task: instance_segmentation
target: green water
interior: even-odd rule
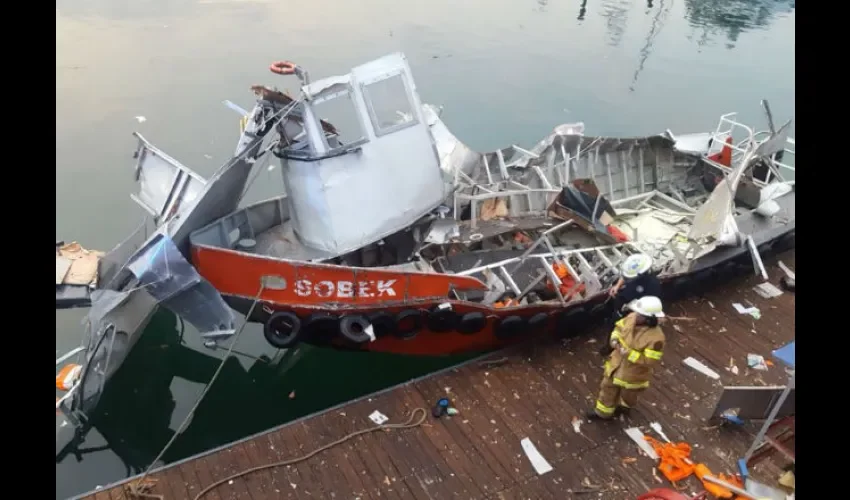
[[[484,151],[511,144],[532,145],[559,123],[585,121],[588,134],[643,135],[670,129],[675,133],[709,131],[723,112],[738,111],[742,120],[765,129],[759,99],[769,99],[777,123],[795,115],[795,3],[765,0],[583,1],[433,0],[429,2],[374,0],[357,1],[149,0],[129,3],[103,0],[57,0],[57,103],[56,238],[81,242],[86,247],[108,250],[138,224],[143,214],[128,196],[134,189],[132,173],[135,130],[202,175],[209,176],[234,149],[239,117],[220,104],[225,98],[249,108],[251,84],[264,83],[295,90],[295,80],[272,76],[266,68],[272,60],[291,59],[310,69],[313,79],[344,72],[350,67],[398,49],[408,55],[422,100],[444,107],[442,118],[455,134],[472,147]],[[262,338],[260,327],[251,326],[236,349],[247,354],[230,358],[219,380],[165,459],[172,461],[463,360],[459,358],[427,359],[306,349],[283,359]],[[57,499],[115,481],[148,465],[181,422],[219,362],[220,354],[200,347],[196,333],[187,327],[180,342],[180,325],[170,313],[159,313],[107,391],[81,457],[66,456],[57,462]],[[58,355],[80,344],[82,311],[57,311],[56,348]],[[278,171],[261,173],[247,201],[273,196],[282,185]]]

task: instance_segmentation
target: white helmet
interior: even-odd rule
[[[641,274],[650,270],[653,264],[652,258],[646,254],[640,253],[635,253],[626,258],[621,267],[621,273],[623,277],[629,279],[634,278]]]
[[[645,296],[641,298],[634,300],[627,305],[629,309],[643,316],[652,316],[658,318],[664,317],[664,314],[661,300],[657,297],[653,296]]]

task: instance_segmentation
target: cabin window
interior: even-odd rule
[[[389,77],[363,86],[365,96],[369,107],[370,115],[375,132],[379,136],[391,133],[408,127],[417,123],[402,74],[396,74]]]
[[[321,125],[326,144],[330,151],[343,147],[350,147],[365,142],[366,140],[361,121],[350,92],[342,91],[317,99],[313,104],[313,110],[317,117],[322,121]]]

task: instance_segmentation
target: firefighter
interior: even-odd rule
[[[639,253],[628,256],[621,266],[620,278],[609,291],[609,295],[612,301],[611,313],[609,327],[613,328],[617,321],[623,317],[628,303],[645,296],[661,297],[661,283],[652,271],[653,260],[649,255]],[[600,339],[604,342],[600,352],[604,357],[612,352],[605,339]]]
[[[653,259],[646,254],[638,253],[626,258],[621,267],[621,277],[609,291],[609,296],[615,299],[616,311],[621,311],[625,305],[644,296],[653,296],[658,297],[662,294],[660,282],[652,271]]]
[[[627,307],[632,312],[617,322],[610,335],[609,344],[614,349],[606,362],[599,393],[593,410],[589,411],[587,417],[591,419],[608,419],[627,412],[636,405],[639,397],[648,386],[653,370],[661,359],[665,343],[665,336],[659,325],[659,319],[665,317],[660,299],[654,296],[645,296],[630,303]]]

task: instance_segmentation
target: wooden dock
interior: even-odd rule
[[[743,429],[718,428],[707,423],[723,385],[784,385],[787,375],[778,363],[764,372],[747,369],[747,353],[759,354],[770,360],[770,352],[795,338],[795,295],[790,293],[764,300],[751,288],[761,280],[748,275],[700,296],[665,305],[668,315],[692,317],[697,321],[676,321],[665,325],[668,342],[662,364],[635,414],[619,422],[584,422],[577,434],[570,422],[593,405],[600,377],[602,360],[597,353],[601,331],[571,339],[543,339],[480,359],[290,423],[261,434],[154,471],[147,477],[157,480],[151,492],[167,500],[192,499],[213,482],[252,467],[297,458],[352,433],[374,425],[367,416],[377,410],[389,417],[389,423],[404,422],[416,407],[429,411],[425,423],[415,428],[373,432],[346,441],[297,464],[264,470],[226,482],[202,497],[212,499],[336,498],[343,499],[542,498],[633,499],[654,487],[670,487],[622,430],[638,425],[648,432],[648,421],[659,421],[670,439],[691,444],[693,460],[705,463],[716,473],[735,473],[737,460],[753,440]],[[519,442],[528,437],[554,469],[543,475],[537,475]],[[131,498],[124,489],[128,480],[82,496],[87,499],[108,500]],[[681,364],[688,355],[701,360],[722,376],[717,382]],[[779,469],[768,460],[750,472],[756,479],[774,486]],[[449,397],[459,415],[434,419],[429,410],[440,397]],[[759,307],[762,315],[758,320],[735,311],[732,302]],[[692,477],[679,485],[685,495],[702,491],[699,482]],[[782,273],[770,258],[768,268],[772,284],[777,284]],[[793,269],[794,251],[778,257]],[[727,369],[731,361],[739,368],[737,376]],[[749,424],[747,431],[754,434],[757,428]]]

